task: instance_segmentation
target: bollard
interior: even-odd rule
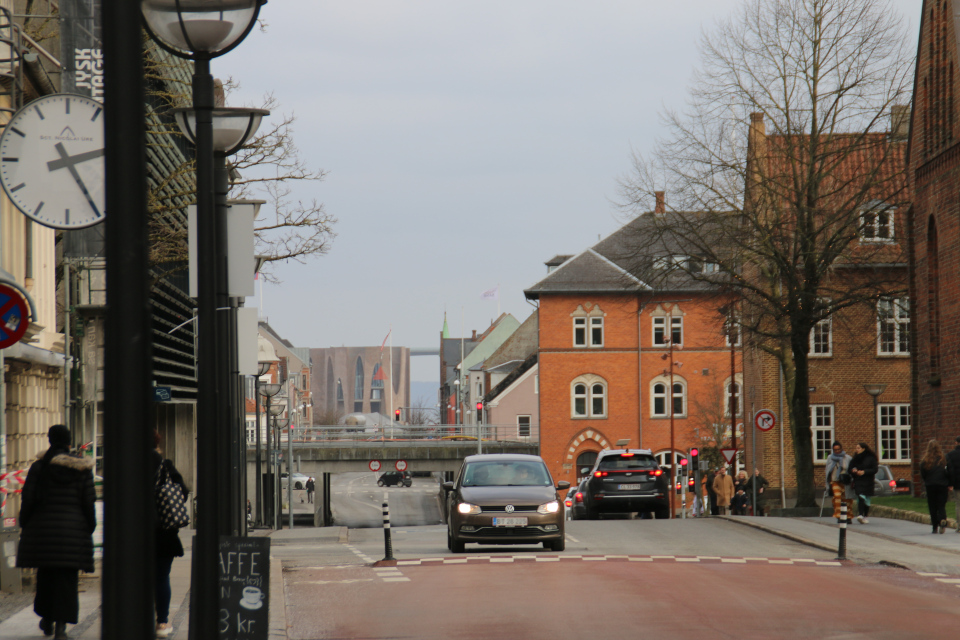
[[[847,512],[847,506],[846,501],[841,501],[841,517],[839,533],[838,555],[837,560],[845,560],[846,542]]]
[[[384,561],[390,561],[394,560],[392,552],[392,546],[390,526],[389,511],[388,504],[386,500],[382,504],[385,549],[385,554]]]

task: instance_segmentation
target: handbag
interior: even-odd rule
[[[164,464],[161,464],[157,471],[155,486],[155,494],[158,523],[162,529],[169,530],[177,529],[187,526],[190,522],[185,500],[181,486],[173,481],[166,469]]]
[[[852,484],[852,474],[845,472],[839,474],[839,482],[844,485],[848,485]]]

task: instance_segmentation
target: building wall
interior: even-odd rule
[[[486,423],[496,428],[493,434],[500,435],[513,439],[517,437],[518,416],[530,416],[531,433],[536,434],[540,423],[538,383],[539,368],[535,365],[516,380],[509,390],[497,396],[496,400],[485,407],[485,419]]]
[[[584,452],[616,447],[618,441],[627,440],[627,447],[651,449],[655,454],[670,451],[671,421],[669,417],[652,417],[651,412],[651,386],[669,367],[669,348],[653,345],[653,318],[669,312],[683,317],[683,346],[673,350],[674,381],[686,384],[685,414],[673,418],[674,451],[684,452],[704,437],[706,427],[699,407],[723,400],[722,389],[729,378],[730,350],[725,347],[721,318],[716,311],[725,301],[711,294],[656,296],[608,295],[540,295],[540,409],[541,453],[556,479],[574,482],[577,476],[576,460]],[[572,417],[572,386],[574,379],[589,374],[598,376],[607,384],[607,415],[600,418]],[[600,348],[573,348],[573,314],[580,307],[589,312],[597,305],[604,314],[604,346]],[[741,368],[740,353],[736,351],[734,357],[737,373]],[[670,303],[679,298],[684,302]]]
[[[352,347],[312,348],[310,352],[313,364],[311,386],[314,404],[314,420],[320,420],[337,412],[336,384],[338,379],[342,382],[344,400],[341,415],[354,413],[355,401],[362,404],[361,413],[372,413],[371,404],[377,402],[372,396],[374,370],[379,363],[386,373],[379,413],[386,415],[393,409],[410,406],[410,383],[409,347],[387,347],[381,353],[380,346],[372,347]],[[355,399],[356,366],[358,359],[363,363],[363,390],[361,399]],[[393,350],[392,371],[390,349]]]

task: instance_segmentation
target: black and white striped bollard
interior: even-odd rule
[[[390,523],[388,503],[385,499],[382,505],[385,548],[385,554],[384,561],[390,561],[394,560],[392,552],[391,530]]]
[[[845,560],[846,544],[847,512],[847,504],[845,500],[841,500],[841,516],[839,530],[838,560]]]

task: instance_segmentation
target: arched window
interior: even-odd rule
[[[730,416],[731,402],[735,406],[736,416],[741,416],[743,412],[742,374],[736,374],[732,383],[729,376],[724,383],[725,393],[725,399],[724,414],[729,417]]]
[[[571,384],[571,415],[575,418],[605,418],[607,414],[607,406],[606,381],[598,376],[591,374],[587,374],[578,377]]]
[[[651,382],[650,391],[650,417],[669,417],[672,413],[673,417],[686,417],[686,380],[674,373],[671,387],[671,380],[669,375],[659,375]]]
[[[371,394],[370,396],[372,400],[382,400],[383,398],[384,381],[385,377],[384,372],[380,364],[378,362],[374,367],[371,384]]]
[[[358,357],[356,363],[354,390],[354,412],[363,412],[364,388],[364,369],[362,359]]]
[[[597,451],[585,451],[578,456],[576,462],[576,473],[578,485],[583,478],[588,476],[594,465],[598,456]]]
[[[655,454],[654,456],[660,466],[666,469],[672,469],[674,464],[679,464],[680,459],[686,456],[685,452],[675,451],[673,452],[672,461],[669,449]]]

